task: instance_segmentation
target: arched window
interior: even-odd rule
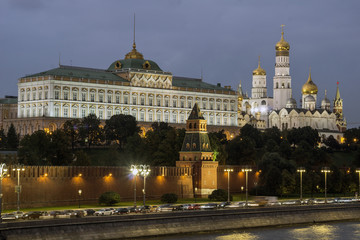
[[[196,129],[196,123],[194,123],[194,129]]]
[[[190,122],[189,124],[189,129],[193,128],[192,127],[192,124]]]

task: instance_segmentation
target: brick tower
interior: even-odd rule
[[[186,133],[180,153],[179,151],[180,159],[176,163],[177,167],[193,167],[193,181],[194,195],[201,197],[207,197],[212,191],[217,189],[217,172],[218,162],[213,161],[213,156],[207,131],[207,122],[202,115],[196,102],[186,124]]]

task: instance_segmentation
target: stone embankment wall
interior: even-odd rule
[[[360,220],[360,204],[346,206],[310,206],[294,207],[272,208],[247,209],[239,210],[227,210],[196,212],[180,212],[164,214],[155,214],[123,216],[101,217],[93,217],[81,219],[64,220],[33,221],[14,223],[9,223],[0,225],[0,238],[9,240],[26,239],[59,239],[60,235],[62,239],[114,239],[140,237],[145,237],[208,231],[237,229],[257,227],[267,227],[294,224],[300,224],[350,220]]]

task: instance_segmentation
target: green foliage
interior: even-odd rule
[[[103,204],[107,206],[113,206],[115,204],[120,202],[120,195],[118,193],[109,191],[111,192],[106,192],[104,193],[100,196],[98,201],[100,205]]]
[[[83,144],[86,143],[89,149],[92,145],[99,144],[103,139],[103,132],[101,128],[100,127],[100,119],[94,114],[89,114],[88,116],[83,118],[80,125],[79,130],[79,134],[81,143]]]
[[[8,131],[7,136],[7,148],[12,149],[16,149],[19,145],[19,138],[16,132],[15,128],[13,124],[11,124]]]
[[[251,139],[255,142],[255,146],[258,148],[262,147],[264,143],[263,142],[263,136],[259,130],[248,124],[245,125],[245,126],[241,128],[240,133],[240,137],[244,139]]]
[[[225,133],[224,135],[224,130],[220,130],[222,131],[208,133],[209,138],[212,151],[214,152],[213,155],[213,160],[219,162],[219,164],[225,164],[228,156],[226,149],[225,150],[227,142],[228,143]]]
[[[208,195],[209,200],[214,201],[227,201],[228,197],[228,192],[226,190],[222,189],[216,189],[218,190],[214,190],[210,195]],[[232,197],[230,194],[230,199],[232,202]]]
[[[73,120],[68,120],[64,123],[63,128],[64,132],[68,137],[70,139],[71,145],[73,151],[76,145],[80,141],[79,128],[81,124],[81,121],[78,119],[71,119]]]
[[[255,143],[251,138],[247,137],[242,137],[238,136],[235,138],[226,145],[226,150],[228,154],[228,159],[227,164],[240,165],[255,165],[256,159],[256,154]]]
[[[91,165],[91,161],[89,157],[85,152],[81,150],[82,151],[78,151],[75,155],[75,160],[72,164],[72,165],[79,166],[89,166]]]
[[[165,193],[167,194],[163,194],[161,197],[161,202],[166,203],[176,203],[178,199],[178,196],[176,194],[172,193]]]
[[[114,115],[108,120],[106,120],[105,131],[105,133],[107,141],[114,141],[118,144],[119,148],[119,149],[123,150],[125,145],[126,145],[128,138],[134,135],[139,133],[140,129],[137,125],[137,122],[134,116],[121,114],[119,115]]]

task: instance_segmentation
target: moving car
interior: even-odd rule
[[[129,213],[129,210],[126,208],[117,208],[119,209],[115,209],[114,214],[120,215]]]
[[[23,216],[23,219],[39,219],[41,215],[42,217],[43,213],[44,212],[38,211],[31,211],[27,213],[26,212]]]
[[[96,216],[108,216],[113,214],[113,211],[112,210],[108,208],[109,209],[102,209],[98,210],[93,214]]]
[[[8,214],[3,214],[1,217],[2,220],[14,220],[18,219],[15,214],[11,213],[6,213]]]

